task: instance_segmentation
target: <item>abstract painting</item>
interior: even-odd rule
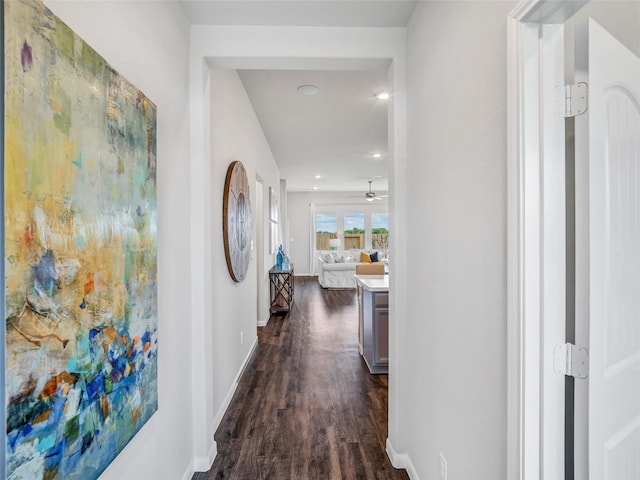
[[[4,213],[5,317],[4,368],[6,429],[5,466],[7,479],[96,479],[157,409],[156,107],[145,95],[115,71],[102,57],[37,0],[4,1]]]

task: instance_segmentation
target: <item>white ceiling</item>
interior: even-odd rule
[[[381,71],[287,71],[241,70],[239,74],[281,170],[281,176],[287,180],[287,189],[291,191],[303,191],[318,187],[320,191],[356,191],[368,189],[368,180],[374,180],[374,189],[387,190],[387,102],[378,100],[374,94],[386,88],[386,73]],[[319,88],[318,95],[304,96],[297,92],[297,86],[311,84]],[[371,157],[375,151],[384,155],[379,159]],[[316,179],[317,174],[323,178]]]
[[[373,192],[384,193],[388,190],[387,121],[387,102],[376,99],[374,94],[386,89],[386,64],[359,65],[355,59],[353,69],[327,70],[327,66],[310,62],[307,70],[257,70],[258,62],[238,71],[274,155],[289,191],[307,191],[317,187],[320,192],[361,192],[363,197],[369,187],[368,180],[373,180]],[[192,24],[225,25],[325,26],[350,27],[406,27],[418,1],[396,0],[323,0],[317,1],[295,0],[274,1],[270,0],[181,0]],[[309,84],[319,87],[319,93],[314,96],[302,96],[297,91],[297,86]],[[382,152],[382,158],[376,159],[371,156],[375,152]]]
[[[412,0],[300,0],[182,0],[186,12],[192,24],[217,25],[264,25],[287,26],[325,26],[348,27],[406,27],[418,1]]]

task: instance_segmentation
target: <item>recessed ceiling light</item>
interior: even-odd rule
[[[320,175],[315,175],[314,179],[315,178],[316,179],[320,179],[323,177]]]
[[[314,85],[301,85],[297,87],[298,94],[299,92],[301,95],[310,96],[316,95],[319,91],[318,87]]]
[[[312,186],[312,190],[317,190],[320,188],[318,186],[314,186],[313,188]]]
[[[390,93],[388,92],[382,91],[384,92],[378,92],[380,93],[376,94],[376,98],[380,100],[388,100],[390,97]]]
[[[372,155],[373,158],[381,158],[382,154],[378,152],[374,153]]]

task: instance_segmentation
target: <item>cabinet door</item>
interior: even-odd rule
[[[364,353],[364,314],[363,293],[363,289],[358,283],[357,288],[358,310],[358,326],[359,348],[359,352],[362,356]]]
[[[388,335],[389,325],[388,308],[375,308],[374,313],[374,364],[388,364],[388,342]]]

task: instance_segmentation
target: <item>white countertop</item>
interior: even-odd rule
[[[364,289],[375,292],[387,292],[389,289],[389,275],[355,275],[355,278],[358,284]]]

